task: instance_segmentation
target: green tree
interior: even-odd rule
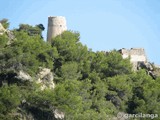
[[[76,80],[66,80],[68,81],[64,81],[63,84],[58,84],[55,89],[53,93],[54,95],[54,106],[58,109],[65,113],[66,117],[66,118],[71,120],[74,119],[74,116],[79,113],[82,112],[83,108],[82,98],[79,93],[80,93],[81,89],[80,91],[81,82],[80,82]]]
[[[108,76],[111,77],[117,75],[130,74],[132,71],[132,66],[129,59],[123,59],[121,54],[118,52],[114,50],[110,52],[109,52],[107,56],[107,60],[108,68],[105,72],[105,76],[108,77]]]
[[[5,35],[0,35],[0,50],[6,46],[6,45],[8,41],[8,37]],[[0,52],[1,52],[2,51],[0,51]]]
[[[116,75],[118,76],[110,77],[106,80],[106,84],[107,83],[109,87],[108,86],[108,91],[106,95],[106,99],[110,101],[112,101],[112,102],[116,107],[118,109],[122,111],[126,111],[127,106],[126,105],[128,102],[132,97],[132,82],[130,78],[130,76],[126,75]]]
[[[86,59],[86,56],[88,52],[87,47],[82,45],[79,40],[80,38],[80,37],[79,33],[75,32],[66,31],[64,32],[60,35],[56,37],[52,40],[52,46],[56,48],[59,54],[62,58],[62,60],[67,61],[73,61],[80,62],[82,60]]]
[[[154,114],[159,114],[160,112],[160,102],[159,104],[160,94],[159,90],[160,84],[159,85],[158,81],[153,80],[150,76],[148,76],[144,70],[140,70],[131,77],[133,81],[133,96],[129,102],[128,104],[129,106],[129,112],[132,113],[137,113]]]
[[[3,59],[0,59],[1,63],[0,64],[1,68],[0,69],[2,71],[18,70],[22,70],[26,71],[31,74],[35,74],[38,71],[39,67],[46,67],[52,69],[53,67],[53,63],[54,55],[56,56],[57,54],[55,50],[47,43],[46,43],[38,36],[30,36],[28,35],[24,32],[17,32],[15,33],[17,40],[9,46],[5,47],[6,48],[2,50],[1,58]]]
[[[40,38],[44,38],[42,36],[42,30],[43,32],[45,28],[44,28],[43,24],[39,24],[35,26],[33,26],[26,24],[20,24],[18,29],[16,30],[18,31],[22,31],[27,33],[28,35],[33,36],[38,35],[42,37]]]
[[[93,54],[92,53],[91,60],[91,71],[96,71],[102,79],[104,77],[106,72],[108,69],[108,65],[107,61],[108,63],[106,55],[104,52],[97,52]]]
[[[7,29],[9,28],[9,24],[8,19],[4,18],[5,19],[0,20],[0,22],[6,30]]]
[[[67,62],[61,66],[61,68],[60,72],[61,70],[60,74],[63,79],[65,80],[69,79],[68,80],[78,79],[80,77],[80,73],[78,71],[78,64],[75,62]]]
[[[67,75],[67,70],[68,72],[68,78],[73,78],[77,79],[79,75],[80,76],[81,76],[80,73],[82,74],[86,74],[83,72],[85,71],[88,69],[89,69],[89,64],[90,64],[88,60],[88,49],[87,47],[82,45],[79,40],[80,38],[80,37],[79,33],[76,32],[66,31],[60,35],[56,37],[52,40],[52,47],[56,49],[58,53],[58,55],[54,60],[54,70],[58,78],[59,76],[61,80],[62,74],[64,79],[64,74]],[[88,67],[86,70],[84,68]],[[72,68],[73,66],[73,70]]]
[[[14,113],[16,110],[16,109],[20,103],[21,99],[20,98],[21,96],[20,95],[19,88],[17,86],[13,85],[14,86],[4,86],[0,88],[0,119],[3,119],[4,120],[11,117],[11,118],[14,117]]]

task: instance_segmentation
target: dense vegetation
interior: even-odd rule
[[[51,45],[44,41],[41,34],[44,29],[42,23],[33,27],[22,23],[19,28],[12,30],[16,38],[12,44],[6,45],[10,38],[5,34],[0,36],[0,110],[0,120],[20,120],[20,114],[28,116],[32,114],[36,120],[50,120],[55,119],[53,113],[53,107],[61,111],[65,114],[65,120],[107,120],[116,116],[118,112],[121,112],[133,114],[133,113],[160,114],[160,78],[158,77],[154,79],[146,73],[145,69],[142,69],[136,72],[132,71],[132,66],[129,61],[129,59],[123,59],[119,52],[115,50],[108,52],[94,52],[80,42],[80,33],[69,31],[64,32],[63,34],[52,39]],[[34,77],[37,73],[39,67],[50,68],[54,74],[54,82],[56,86],[53,90],[51,89],[40,90],[38,85],[35,83],[36,79],[34,81],[22,82],[16,79],[16,71],[22,70]],[[8,25],[6,24],[6,29]],[[24,105],[24,100],[26,101]]]

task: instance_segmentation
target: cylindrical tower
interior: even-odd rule
[[[48,26],[47,37],[47,41],[50,42],[51,42],[51,39],[56,36],[61,34],[63,32],[67,30],[66,20],[65,17],[61,16],[51,16],[49,17],[48,18]]]

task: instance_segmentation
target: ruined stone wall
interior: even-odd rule
[[[65,17],[61,16],[51,16],[49,17],[48,18],[48,26],[47,37],[47,41],[50,42],[51,42],[51,39],[56,36],[61,34],[63,32],[67,30],[66,20]]]
[[[122,48],[124,49],[119,50],[122,55],[123,58],[126,59],[124,58],[129,58],[130,56],[130,62],[131,62],[133,66],[133,70],[137,70],[139,63],[146,63],[147,61],[147,55],[146,57],[145,50],[142,48],[131,48],[130,50],[126,49]]]
[[[121,49],[120,51],[122,55],[123,58],[127,58],[130,57],[130,61],[133,62],[147,62],[147,58],[145,52],[146,51],[142,48],[132,48],[129,50],[125,49]]]

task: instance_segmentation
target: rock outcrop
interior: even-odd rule
[[[1,23],[0,24],[0,35],[3,35],[5,32],[6,31]]]
[[[22,70],[21,70],[17,72],[16,73],[14,78],[18,79],[22,82],[28,81],[33,82],[35,80],[36,83],[40,85],[40,89],[43,90],[47,88],[52,89],[54,89],[55,85],[53,81],[54,77],[53,78],[53,74],[50,69],[46,68],[39,67],[41,68],[38,69],[40,69],[38,74],[34,77],[30,76],[30,75]]]
[[[12,31],[8,30],[6,30],[7,35],[9,39],[9,42],[8,40],[7,45],[9,45],[14,42],[15,38],[15,37]]]
[[[33,81],[32,77],[27,73],[21,70],[21,71],[18,72],[16,77],[14,77],[23,81]]]
[[[46,88],[54,89],[55,85],[53,81],[54,77],[53,78],[53,74],[50,69],[46,68],[40,68],[40,72],[38,73],[36,79],[37,77],[37,82],[35,83],[40,84],[41,90],[44,90]]]
[[[65,114],[57,109],[56,109],[52,112],[54,113],[54,117],[57,119],[64,119]]]
[[[6,33],[7,37],[8,35],[8,40],[7,45],[10,45],[12,42],[13,44],[13,42],[15,39],[15,37],[12,31],[9,30],[4,28],[2,24],[0,22],[0,35],[2,35]]]
[[[27,82],[25,81],[33,82],[35,80],[36,83],[40,85],[40,90],[43,90],[47,88],[52,89],[54,89],[55,85],[53,81],[54,77],[53,74],[50,69],[46,68],[39,67],[39,71],[35,77],[31,76],[27,73],[22,70],[21,70],[15,74],[15,78],[21,81],[22,82]],[[21,104],[21,105],[18,110],[17,112],[16,110],[16,112],[12,114],[12,116],[20,118],[22,120],[36,120],[40,117],[35,116],[38,114],[33,112],[33,111],[36,110],[40,113],[42,112],[43,113],[43,111],[42,111],[38,108],[36,106],[32,106],[31,103],[28,102],[24,99]],[[55,106],[50,106],[50,108],[52,111],[52,113],[48,115],[50,115],[50,116],[49,120],[59,120],[64,119],[64,113],[55,108],[53,107]],[[28,111],[27,115],[26,112],[24,115],[23,111],[25,110],[29,110]],[[47,117],[47,113],[44,113],[45,114],[44,116],[46,115]]]

